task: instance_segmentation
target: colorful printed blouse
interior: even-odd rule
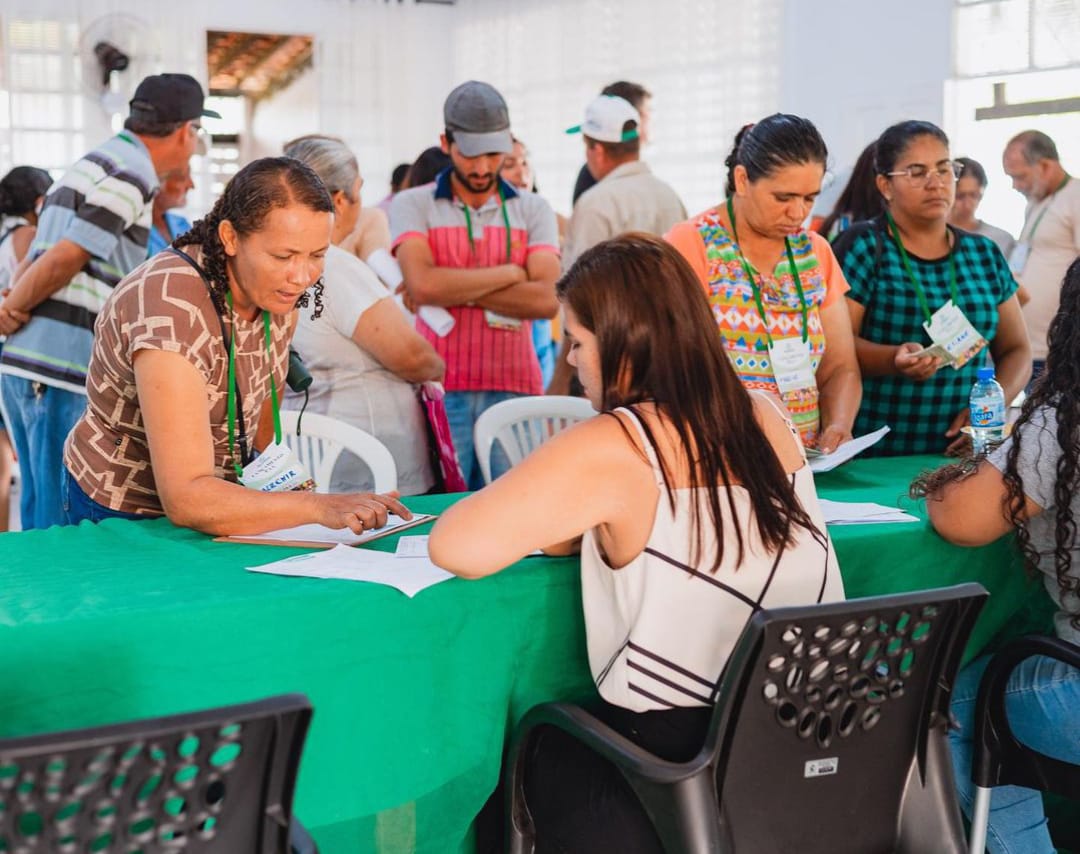
[[[745,388],[766,390],[782,398],[805,444],[811,447],[817,439],[820,423],[818,388],[793,391],[780,395],[769,358],[767,331],[775,340],[803,336],[802,305],[786,253],[782,255],[774,269],[765,273],[751,268],[757,276],[765,312],[764,323],[757,307],[752,286],[741,263],[739,248],[722,222],[720,205],[674,227],[665,237],[688,261],[703,284],[732,365]],[[789,239],[808,308],[807,317],[812,368],[816,372],[825,353],[826,343],[819,311],[842,297],[849,287],[828,243],[814,232],[800,231]]]

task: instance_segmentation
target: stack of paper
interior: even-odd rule
[[[329,548],[337,544],[356,546],[396,532],[427,523],[436,517],[429,514],[414,514],[410,520],[405,520],[394,514],[389,514],[385,525],[380,528],[367,530],[360,534],[355,534],[350,528],[333,529],[317,524],[307,524],[290,528],[271,531],[256,535],[237,535],[226,537],[217,537],[216,541],[317,548]]]
[[[426,547],[420,557],[406,557],[384,552],[355,548],[340,544],[330,550],[301,555],[259,566],[247,567],[248,571],[288,576],[362,581],[395,587],[410,598],[428,587],[454,577],[451,573],[435,566],[426,555]]]
[[[809,466],[813,473],[822,473],[830,471],[878,442],[890,431],[890,427],[884,426],[878,430],[844,443],[831,453],[827,454],[813,453],[808,449]]]
[[[918,517],[907,513],[895,508],[873,503],[862,503],[842,502],[820,499],[819,502],[825,518],[826,524],[833,525],[849,524],[902,522],[919,521]]]

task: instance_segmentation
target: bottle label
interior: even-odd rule
[[[974,428],[996,428],[1003,427],[1005,422],[1005,406],[1000,400],[982,400],[971,402],[971,423]]]

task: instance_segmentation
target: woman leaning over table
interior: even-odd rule
[[[968,398],[979,367],[984,364],[987,341],[998,379],[1010,401],[1025,385],[1032,369],[1030,348],[1016,293],[1017,285],[997,247],[987,238],[950,227],[947,222],[953,202],[957,164],[950,158],[947,136],[932,123],[907,120],[887,129],[878,140],[875,161],[877,185],[887,209],[880,217],[846,231],[833,244],[851,288],[847,298],[863,382],[863,400],[854,428],[861,433],[888,424],[893,430],[868,453],[883,455],[960,452],[969,441],[960,431],[968,422]],[[956,370],[933,355],[915,355],[934,341],[949,342],[964,364]],[[933,320],[934,338],[923,327]]]
[[[325,306],[317,318],[310,312],[301,312],[292,344],[313,376],[309,401],[310,411],[324,414],[371,433],[390,450],[397,468],[399,491],[407,496],[428,492],[435,484],[427,435],[427,422],[414,383],[442,379],[446,367],[432,346],[415,330],[390,293],[366,263],[337,246],[351,233],[361,208],[361,177],[355,156],[340,139],[312,134],[286,143],[284,153],[305,163],[317,173],[333,199],[335,210],[332,244],[326,254],[323,298]],[[343,454],[334,468],[330,485],[332,491],[354,490],[370,476],[365,467],[353,454]],[[303,396],[287,395],[285,408],[301,409]]]
[[[665,236],[686,257],[705,289],[726,351],[737,374],[747,388],[765,390],[781,396],[806,445],[828,453],[850,438],[862,391],[844,294],[848,287],[826,239],[802,227],[821,189],[827,155],[825,144],[812,122],[796,116],[776,114],[740,130],[728,159],[727,201],[677,226]]]
[[[264,158],[247,165],[234,176],[209,214],[173,244],[181,251],[164,251],[145,262],[117,285],[98,318],[89,371],[87,411],[69,434],[64,456],[63,500],[70,523],[114,517],[140,519],[165,515],[176,524],[212,534],[252,534],[309,523],[358,531],[383,524],[388,511],[409,515],[394,496],[365,494],[265,493],[238,484],[257,447],[264,450],[263,464],[279,455],[266,445],[281,435],[275,408],[287,373],[288,347],[297,308],[318,313],[322,307],[320,278],[332,228],[333,202],[313,170],[292,158]],[[290,463],[287,457],[275,471],[286,474]]]
[[[669,760],[686,761],[701,748],[712,710],[699,685],[715,683],[750,614],[746,600],[770,607],[843,599],[842,582],[800,441],[780,402],[766,392],[745,390],[725,356],[710,309],[692,270],[673,247],[647,234],[629,234],[603,242],[582,255],[557,285],[571,346],[568,356],[593,407],[604,413],[561,432],[491,485],[447,510],[431,532],[430,553],[436,563],[464,577],[489,576],[541,547],[551,554],[581,553],[581,583],[590,666],[602,699],[595,713],[628,738]],[[661,852],[660,844],[640,804],[617,769],[557,729],[541,729],[529,749],[526,791],[541,850],[569,852]],[[656,330],[679,330],[676,335],[657,335]]]
[[[1028,395],[1011,436],[984,460],[950,465],[915,481],[913,493],[926,496],[930,522],[945,539],[964,546],[980,546],[1014,531],[1028,567],[1041,576],[1046,591],[1058,609],[1054,619],[1057,637],[1080,645],[1080,541],[1076,525],[1080,512],[1080,260],[1070,266],[1060,293],[1060,306],[1049,328],[1047,367]],[[1050,756],[1080,765],[1080,670],[1042,656],[1024,660],[1011,675],[1006,690],[1006,710],[1013,733],[1023,744]],[[1014,785],[992,789],[988,842],[990,852],[1053,852],[1039,792]],[[978,686],[989,657],[977,659],[961,671],[953,691],[952,708],[960,726],[949,733],[962,805],[970,817],[974,794],[970,776],[973,748],[973,715]]]

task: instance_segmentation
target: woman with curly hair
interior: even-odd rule
[[[239,485],[255,479],[251,468],[256,448],[265,450],[273,438],[281,439],[276,407],[287,374],[288,350],[298,307],[320,313],[324,258],[330,243],[334,204],[318,176],[307,166],[289,157],[256,160],[235,175],[210,213],[168,249],[145,262],[117,285],[98,317],[87,383],[88,409],[69,435],[65,448],[62,499],[69,524],[113,517],[140,519],[165,515],[176,524],[212,534],[252,534],[309,523],[359,531],[384,524],[388,511],[410,517],[395,495],[317,494],[307,491],[267,493]]]
[[[1028,569],[1041,575],[1046,591],[1056,606],[1055,633],[1064,640],[1080,645],[1080,537],[1076,528],[1080,512],[1080,263],[1077,259],[1068,270],[1060,293],[1060,306],[1048,332],[1049,353],[1046,368],[1028,396],[1010,437],[984,459],[950,465],[919,478],[912,486],[913,495],[926,497],[930,522],[945,539],[964,546],[983,546],[1014,530]],[[1080,671],[1054,660],[1033,656],[1014,670],[1006,690],[1006,708],[1012,729],[1021,742],[1041,752],[1072,763],[1080,763]],[[1039,792],[1009,785],[993,789],[988,838],[989,851],[1053,852]],[[970,778],[974,708],[979,681],[988,659],[983,657],[962,670],[954,690],[952,707],[961,727],[950,734],[962,804],[969,817],[974,796]]]

